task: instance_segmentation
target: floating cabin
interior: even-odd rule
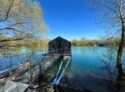
[[[48,47],[49,54],[56,54],[67,55],[65,56],[69,55],[67,56],[71,55],[71,42],[61,37],[58,37],[49,42]]]

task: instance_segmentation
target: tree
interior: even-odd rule
[[[73,39],[72,41],[72,45],[77,46],[81,45],[80,44],[80,41],[76,39]]]
[[[118,73],[118,79],[124,79],[125,77],[124,73],[123,72],[122,63],[123,51],[125,40],[125,0],[90,0],[92,4],[98,6],[99,12],[103,13],[103,19],[105,19],[107,24],[108,21],[112,26],[113,24],[114,29],[116,29],[116,28],[120,30],[119,33],[120,31],[120,41],[119,41],[117,53],[116,66]],[[117,33],[119,32],[114,32]]]
[[[22,39],[28,35],[32,35],[36,36],[34,34],[38,32],[44,32],[45,26],[42,16],[42,12],[39,2],[38,2],[35,0],[0,0],[0,31],[1,35],[7,35],[16,36],[14,37]]]

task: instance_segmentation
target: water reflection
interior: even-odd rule
[[[21,47],[19,48],[15,47],[17,48],[11,47],[9,48],[4,48],[0,49],[1,53],[0,60],[0,73],[1,73],[7,70],[11,67],[13,67],[14,68],[19,66],[20,64],[20,63],[28,61],[37,62],[39,62],[41,60],[43,52],[43,48],[31,48]]]
[[[104,68],[104,62],[102,62],[102,58],[104,58],[103,53],[106,53],[110,50],[105,47],[72,47],[72,59],[67,68],[64,74],[62,80],[61,78],[61,83],[65,83],[73,87],[81,88],[85,88],[91,90],[95,92],[125,92],[125,82],[118,82],[116,79],[116,74],[115,76],[116,71],[112,71],[114,74],[114,76],[110,77],[109,78],[107,70],[108,69]],[[16,66],[21,62],[29,60],[29,58],[33,61],[38,61],[42,58],[42,54],[44,51],[40,48],[41,49],[33,48],[28,48],[30,49],[24,48],[19,48],[13,49],[15,48],[4,51],[7,53],[5,55],[1,54],[0,59],[0,71],[7,69],[10,67],[11,63],[10,61],[12,61],[12,65]],[[44,80],[50,82],[54,76],[57,72],[61,62],[61,60],[59,60],[46,72]],[[109,53],[109,55],[113,55],[114,59],[115,57],[115,51],[112,52],[114,53]],[[115,58],[112,62],[112,63],[115,67]],[[125,66],[125,62],[123,62],[123,66],[124,68]],[[11,56],[15,56],[10,58],[7,58]],[[123,61],[125,60],[124,58],[123,56]],[[27,54],[28,53],[30,54]]]
[[[109,48],[103,47],[73,47],[72,50],[72,59],[68,66],[62,79],[61,78],[61,83],[65,84],[69,84],[67,85],[81,89],[88,89],[92,91],[93,92],[124,92],[125,90],[125,82],[118,82],[116,78],[116,71],[111,71],[113,72],[112,76],[110,76],[108,70],[107,72],[107,68],[103,67],[105,66],[104,62],[102,62],[102,59],[104,59],[108,60],[108,58],[105,58],[103,54],[105,53],[106,54],[110,57],[111,54],[111,57],[115,58],[116,54],[115,50],[114,49],[110,50]],[[47,71],[45,78],[46,78],[46,82],[48,80],[50,81],[56,73],[57,72],[61,62],[61,60],[57,62]],[[115,59],[111,59],[113,60],[111,61],[114,68],[115,68]],[[110,51],[110,53],[107,52]]]
[[[60,58],[60,59],[56,61],[52,67],[48,69],[44,77],[44,81],[46,82],[50,82],[53,83],[56,78],[56,77],[60,77],[61,75],[62,74],[63,74],[64,77],[64,75],[65,74],[69,76],[69,73],[72,73],[70,72],[71,70],[71,60],[69,61],[63,61],[63,58]],[[58,74],[58,72],[61,68],[61,71],[59,72],[59,76],[55,76]],[[64,73],[64,74],[62,73],[65,72]],[[63,63],[62,64],[62,62],[63,62]]]
[[[107,53],[107,52],[109,49],[105,47],[73,47],[72,50],[73,50],[71,67],[70,71],[71,77],[69,77],[69,73],[64,75],[64,76],[61,81],[63,83],[65,83],[73,87],[81,88],[85,88],[91,90],[95,92],[124,92],[125,90],[125,84],[124,86],[125,82],[121,83],[123,84],[117,82],[115,73],[117,72],[115,71],[114,70],[113,76],[109,76],[109,74],[106,67],[105,69],[104,66],[104,62],[102,62],[102,58],[104,58],[103,53]],[[115,60],[113,60],[112,62],[114,69],[115,67]],[[113,59],[114,58],[116,57],[113,55]],[[108,53],[111,54],[112,54],[112,53]],[[114,54],[115,54],[114,52],[113,53]]]

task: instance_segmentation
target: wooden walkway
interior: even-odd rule
[[[39,77],[44,74],[47,69],[52,66],[54,62],[58,60],[58,59],[62,56],[58,54],[54,55],[50,55],[49,54],[45,55],[41,61],[41,62],[36,65],[33,65],[23,72],[19,74],[17,74],[17,75],[13,77],[13,81],[19,82],[23,83],[32,84],[32,85],[36,83]]]
[[[63,58],[58,69],[57,73],[53,76],[53,81],[52,79],[50,83],[57,85],[59,84],[61,79],[63,75],[71,60],[71,56],[70,55],[66,55],[56,54],[52,55],[54,54],[45,54],[42,59],[41,62],[37,63],[38,64],[33,64],[29,65],[29,62],[26,62],[22,64],[24,66],[22,67],[21,67],[15,70],[11,76],[7,77],[6,76],[6,80],[13,80],[11,81],[27,84],[32,86],[35,85],[37,82],[38,84],[39,79],[47,70],[49,68],[57,61],[58,61],[58,59],[62,58],[63,55]]]
[[[58,59],[62,58],[62,55],[57,54],[53,55],[46,54],[41,61],[41,62],[28,68],[28,67],[25,69],[26,70],[19,73],[15,74],[12,76],[10,76],[14,79],[12,80],[14,81],[7,81],[5,85],[0,88],[0,92],[6,92],[6,90],[10,90],[8,92],[16,91],[17,92],[25,92],[23,91],[30,87],[35,85],[39,80],[39,78],[41,75],[45,75],[44,74],[47,70],[49,68],[57,61],[58,61]],[[58,70],[54,78],[53,82],[51,82],[52,84],[57,85],[59,84],[62,77],[71,60],[71,56],[63,56],[63,58],[60,65]],[[26,61],[25,66],[29,65],[28,64]],[[20,88],[21,88],[21,90],[17,90]],[[9,78],[7,79],[9,80]]]
[[[49,83],[55,84],[53,85],[57,85],[59,84],[61,79],[71,60],[71,55],[67,54],[57,54],[45,53],[47,54],[43,54],[42,60],[38,63],[35,62],[35,63],[28,61],[27,61],[23,63],[21,63],[21,64],[18,68],[14,69],[11,68],[11,71],[6,73],[8,74],[4,76],[0,76],[0,78],[3,78],[8,81],[9,80],[11,80],[11,82],[6,82],[5,80],[5,86],[0,86],[3,88],[0,88],[0,92],[3,92],[3,90],[8,90],[6,89],[8,86],[10,91],[12,87],[14,91],[15,90],[21,86],[19,85],[25,86],[21,89],[27,89],[29,86],[32,87],[37,84],[39,80],[51,66],[53,66],[54,63],[60,59],[62,59],[62,60],[59,67],[57,72],[54,76],[52,81]],[[22,91],[20,92],[25,92],[23,91]],[[62,58],[63,56],[63,60]]]

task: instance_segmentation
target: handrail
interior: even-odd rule
[[[41,61],[41,59],[39,60],[34,60],[32,61],[30,56],[32,56],[32,52],[30,53],[25,53],[17,55],[13,54],[15,55],[8,55],[10,56],[6,55],[7,57],[5,58],[10,58],[10,61],[9,59],[10,63],[9,67],[5,70],[0,71],[1,73],[3,71],[7,72],[11,70],[12,72],[12,70],[17,68],[19,65],[20,64],[23,62],[18,63],[18,65],[11,63],[13,62],[12,57],[16,57],[15,56],[21,57],[25,55],[29,55],[29,56],[25,61],[31,62],[35,62],[30,64],[34,65],[32,64],[37,64],[35,63],[38,62],[39,62],[39,63],[37,63],[38,65],[40,63],[39,61]],[[45,54],[43,53],[42,53],[36,56],[43,56],[44,59],[44,56],[46,57],[46,56],[51,54],[51,52],[54,52],[62,50],[69,50],[66,48],[59,48],[61,49],[52,50],[45,53],[47,55],[44,55]],[[0,64],[7,63],[8,63],[8,61],[3,61],[5,62],[0,62]],[[23,61],[22,59],[21,61]],[[56,54],[56,53],[55,52],[55,54]],[[7,70],[8,71],[6,71],[6,70]],[[30,66],[31,66],[31,65],[30,65]]]
[[[57,71],[56,77],[53,82],[53,84],[57,84],[55,85],[59,84],[60,81],[65,71],[68,66],[70,61],[71,61],[71,57],[70,57],[66,64],[66,65],[63,69],[63,71],[62,71],[60,76],[57,76],[59,73]],[[60,72],[61,68],[60,68],[59,72]],[[61,65],[62,63],[62,61],[61,63],[60,65],[63,66]],[[63,59],[63,61],[64,61],[64,60]],[[61,66],[59,66],[59,67],[60,67]]]
[[[63,63],[63,59],[62,61],[56,74],[56,78],[54,79],[53,83],[55,83],[57,79],[57,77],[59,73]]]

